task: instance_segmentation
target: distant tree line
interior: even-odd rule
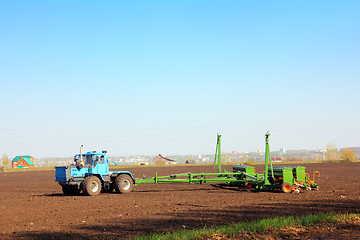
[[[335,143],[334,142],[332,143],[328,143],[327,146],[325,158],[327,162],[328,161],[330,162],[332,161],[341,160],[345,162],[352,162],[357,160],[357,159],[355,151],[354,151],[349,148],[347,148],[343,149],[338,155],[338,150]]]
[[[344,148],[346,149],[343,149],[339,155],[339,158],[343,160],[345,162],[352,162],[357,160],[356,155],[356,153],[352,150],[348,148]]]
[[[2,161],[0,166],[0,170],[4,171],[9,167],[10,161],[7,154],[5,152],[2,157]]]

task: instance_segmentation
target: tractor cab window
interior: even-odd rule
[[[79,169],[83,167],[84,165],[85,160],[85,156],[83,154],[81,159],[80,154],[76,154],[74,157],[74,162],[76,163],[74,163],[78,168],[79,166]]]
[[[92,167],[93,159],[94,155],[86,155],[85,160],[85,165],[86,167],[91,168]]]
[[[86,161],[85,160],[85,156],[83,154],[82,157],[81,161],[80,159],[80,154],[76,154],[74,157],[74,162],[79,162],[77,161],[82,162]]]
[[[74,156],[74,162],[78,161],[80,158],[80,154],[78,154]]]

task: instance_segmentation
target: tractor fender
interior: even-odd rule
[[[113,172],[112,177],[113,178],[115,179],[118,175],[125,174],[130,176],[134,184],[135,184],[135,180],[132,174],[133,173],[131,173],[128,171],[120,171],[118,172]]]
[[[92,174],[88,176],[95,176],[100,179],[100,180],[103,184],[104,180],[103,177],[99,174]]]

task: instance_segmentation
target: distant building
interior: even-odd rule
[[[141,161],[143,162],[137,162],[136,165],[149,165],[149,162],[145,161]]]
[[[280,148],[280,153],[282,154],[286,154],[286,152],[285,148]]]
[[[213,161],[210,161],[210,157],[203,157],[202,159],[198,159],[198,162],[201,163],[209,163]]]
[[[185,164],[195,164],[195,160],[193,159],[187,159],[185,162]]]
[[[153,160],[154,165],[163,165],[176,164],[176,160],[174,160],[167,158],[160,154]]]
[[[281,157],[271,157],[272,162],[281,162],[282,161]]]
[[[12,160],[12,168],[33,168],[35,167],[34,158],[28,155],[23,155],[25,156],[17,156],[13,159]]]

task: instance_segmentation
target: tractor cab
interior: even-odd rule
[[[74,156],[74,160],[76,164],[77,169],[79,170],[83,168],[87,169],[87,170],[93,174],[107,175],[109,171],[108,164],[107,165],[106,151],[101,152],[91,151],[93,152],[88,152],[84,154],[77,154]]]

